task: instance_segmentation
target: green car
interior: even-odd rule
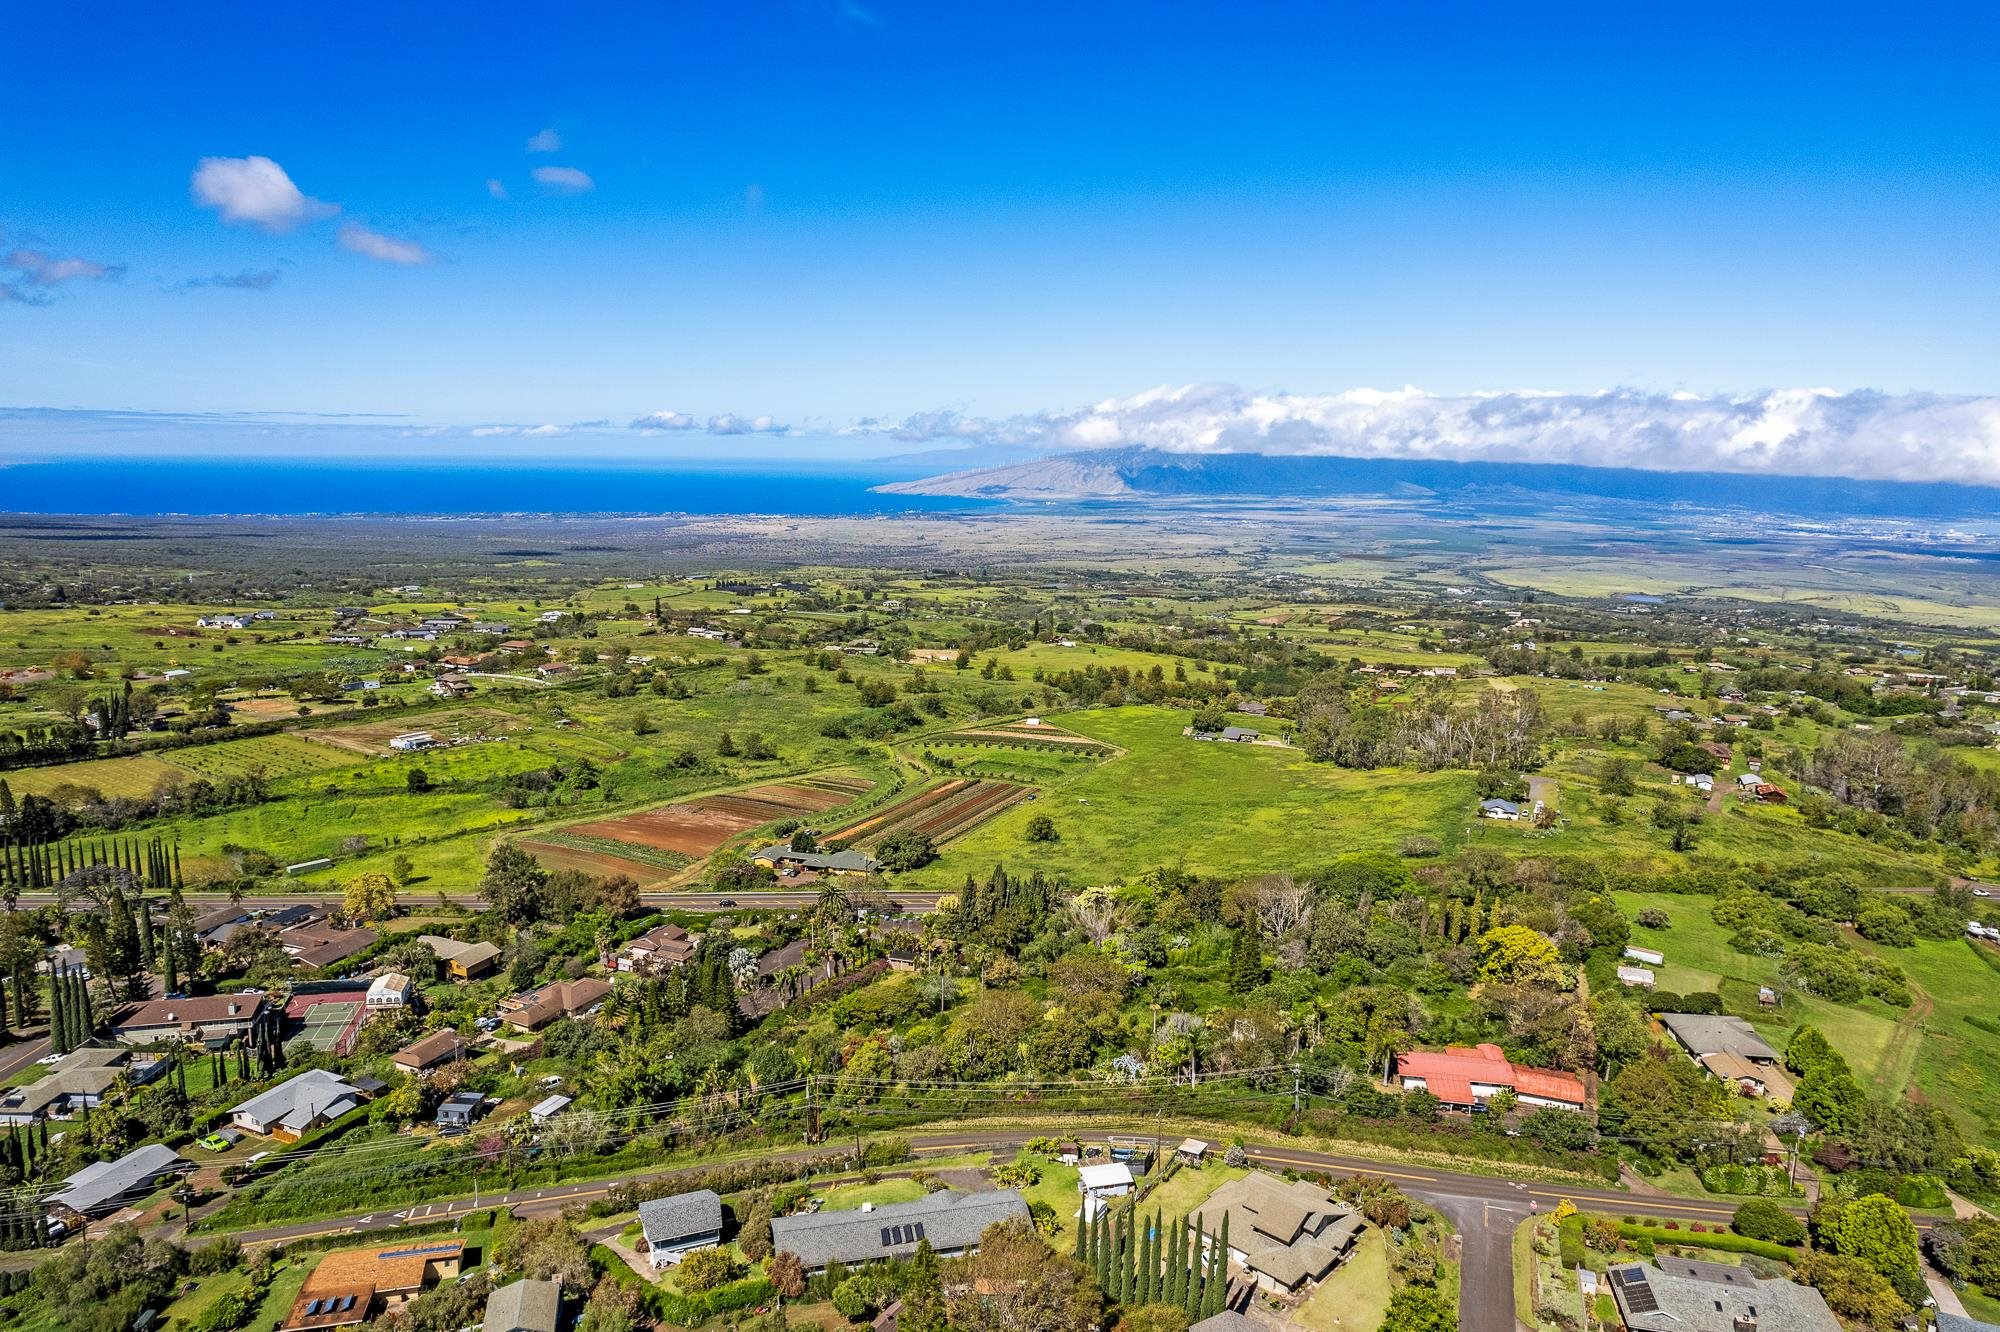
[[[197,1145],[212,1152],[220,1152],[228,1150],[233,1144],[231,1140],[220,1134],[211,1134],[198,1140]]]

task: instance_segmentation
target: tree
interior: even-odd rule
[[[1454,1332],[1458,1325],[1458,1312],[1434,1287],[1407,1285],[1396,1290],[1389,1301],[1379,1332]]]
[[[875,857],[884,869],[895,871],[908,871],[923,867],[938,858],[934,843],[929,835],[913,830],[891,833],[876,846]]]
[[[1479,972],[1482,979],[1499,984],[1560,984],[1565,978],[1557,945],[1550,939],[1527,925],[1502,925],[1487,931],[1479,940]]]
[[[1806,1251],[1802,1253],[1796,1266],[1800,1277],[1821,1293],[1835,1314],[1878,1328],[1888,1328],[1911,1311],[1912,1305],[1904,1300],[1890,1281],[1860,1259],[1835,1254]]]
[[[1024,833],[1025,840],[1031,843],[1052,843],[1060,840],[1060,835],[1052,818],[1044,813],[1035,815],[1029,820]]]
[[[345,915],[352,921],[381,921],[394,913],[397,899],[396,886],[389,876],[379,872],[368,872],[350,880],[344,888],[343,905]]]
[[[948,1293],[946,1304],[951,1332],[1014,1332],[1029,1327],[1041,1332],[1092,1332],[1098,1324],[1104,1299],[1093,1277],[1081,1264],[1048,1248],[1028,1221],[1017,1219],[992,1225],[983,1232],[978,1253],[948,1263],[941,1282]]]
[[[1837,1066],[1823,1064],[1813,1068],[1798,1083],[1790,1106],[1794,1111],[1805,1116],[1820,1130],[1837,1135],[1844,1133],[1854,1126],[1866,1104],[1866,1093],[1844,1064]]]
[[[1266,974],[1256,922],[1246,919],[1236,930],[1230,955],[1228,976],[1232,992],[1238,996],[1246,996],[1264,983]]]
[[[1732,1227],[1739,1235],[1789,1246],[1797,1246],[1804,1243],[1807,1233],[1805,1223],[1775,1202],[1767,1199],[1754,1199],[1739,1206],[1732,1221]]]
[[[704,1293],[725,1284],[737,1276],[737,1266],[728,1249],[718,1246],[694,1251],[683,1257],[677,1269],[677,1282],[684,1291],[696,1294]]]
[[[1823,1201],[1812,1211],[1811,1228],[1818,1246],[1839,1255],[1856,1258],[1887,1279],[1905,1301],[1914,1305],[1924,1297],[1918,1234],[1909,1214],[1891,1198],[1879,1193],[1848,1201]]]
[[[480,889],[491,908],[504,920],[514,925],[528,924],[541,919],[545,908],[544,896],[548,881],[548,874],[533,856],[510,843],[501,843],[490,855]]]
[[[786,1251],[773,1252],[766,1262],[766,1274],[780,1294],[788,1298],[795,1298],[804,1293],[806,1282],[805,1272],[800,1260],[796,1255]]]

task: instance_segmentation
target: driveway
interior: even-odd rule
[[[1511,1243],[1514,1229],[1531,1215],[1527,1202],[1500,1201],[1472,1196],[1431,1194],[1427,1200],[1452,1220],[1461,1238],[1461,1290],[1458,1323],[1462,1332],[1516,1332]]]

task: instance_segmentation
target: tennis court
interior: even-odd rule
[[[362,1000],[300,995],[287,1006],[288,1028],[290,1032],[284,1044],[288,1057],[308,1047],[338,1054],[350,1054],[363,1009]]]

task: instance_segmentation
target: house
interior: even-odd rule
[[[1623,956],[1630,960],[1652,966],[1664,965],[1664,955],[1661,951],[1635,946],[1626,946],[1623,950]]]
[[[440,698],[455,699],[469,696],[473,691],[472,687],[463,675],[446,674],[435,679],[428,688],[428,693]]]
[[[1697,790],[1704,795],[1712,793],[1714,786],[1714,778],[1712,774],[1704,773],[1696,773],[1679,780]]]
[[[667,922],[629,941],[612,962],[617,971],[644,974],[660,974],[693,959],[697,950],[696,942],[682,926]]]
[[[429,947],[445,966],[447,973],[452,980],[461,982],[476,978],[494,969],[502,951],[492,943],[466,943],[446,937],[426,934],[419,936],[419,941]]]
[[[1648,1264],[1635,1263],[1611,1267],[1608,1273],[1610,1289],[1626,1328],[1633,1332],[1809,1332],[1839,1332],[1840,1326],[1818,1290],[1781,1278],[1758,1278],[1739,1267],[1688,1259],[1661,1257]]]
[[[560,1114],[573,1103],[573,1098],[560,1094],[554,1094],[537,1103],[530,1110],[531,1120],[537,1124],[545,1123]]]
[[[879,868],[879,862],[857,850],[849,849],[830,853],[793,851],[788,844],[775,844],[755,852],[751,858],[754,862],[770,865],[786,876],[802,869],[828,874],[871,874]]]
[[[1498,798],[1488,798],[1480,802],[1479,808],[1480,816],[1489,819],[1517,821],[1524,817],[1521,806],[1515,802]]]
[[[2000,1332],[2000,1324],[1976,1320],[1970,1317],[1951,1313],[1940,1310],[1936,1313],[1932,1332]]]
[[[280,932],[278,936],[279,943],[301,968],[317,971],[332,967],[375,944],[379,937],[375,931],[364,928],[340,928],[327,922],[294,927]]]
[[[279,1325],[279,1332],[320,1332],[325,1329],[359,1326],[405,1306],[427,1287],[458,1276],[463,1263],[464,1244],[462,1239],[425,1239],[381,1249],[338,1250],[325,1255],[309,1275],[284,1320]]]
[[[1016,1189],[975,1193],[939,1191],[917,1201],[862,1210],[812,1213],[775,1218],[772,1223],[772,1251],[793,1253],[809,1275],[816,1275],[835,1262],[852,1267],[883,1259],[908,1259],[925,1240],[941,1259],[976,1252],[982,1233],[993,1224],[1030,1217],[1026,1201]]]
[[[279,1141],[294,1142],[312,1130],[333,1121],[358,1108],[368,1098],[361,1088],[330,1070],[314,1069],[300,1074],[234,1107],[228,1114],[231,1125],[246,1132],[273,1137]]]
[[[448,1136],[466,1132],[483,1111],[485,1099],[481,1093],[474,1091],[466,1091],[453,1094],[439,1105],[434,1122],[439,1131]]]
[[[1255,716],[1264,716],[1268,714],[1268,704],[1258,700],[1244,700],[1235,705],[1235,711],[1241,714]]]
[[[540,1030],[562,1017],[577,1017],[599,1004],[612,992],[612,985],[603,979],[588,978],[553,982],[538,989],[502,1000],[499,1006],[501,1019],[519,1030],[531,1032]]]
[[[1768,986],[1760,986],[1758,993],[1758,1004],[1763,1007],[1775,1007],[1778,1003],[1778,997],[1774,989]]]
[[[1108,1205],[1107,1200],[1128,1195],[1134,1191],[1135,1183],[1130,1167],[1126,1163],[1112,1163],[1081,1166],[1078,1172],[1078,1186],[1082,1196],[1082,1216],[1086,1223],[1094,1220],[1099,1212]]]
[[[1308,1283],[1322,1280],[1348,1255],[1364,1224],[1355,1209],[1307,1181],[1289,1182],[1259,1170],[1243,1177],[1223,1184],[1188,1219],[1191,1238],[1198,1234],[1205,1251],[1219,1240],[1226,1216],[1228,1228],[1228,1259],[1245,1270],[1261,1291],[1275,1295],[1292,1294]]]
[[[1082,1158],[1082,1148],[1080,1143],[1074,1140],[1065,1140],[1058,1145],[1058,1159],[1061,1164],[1073,1166],[1078,1165]]]
[[[205,945],[215,941],[214,934],[223,927],[249,921],[251,917],[247,910],[234,906],[227,906],[196,916],[193,925],[194,933]]]
[[[399,1071],[412,1076],[423,1076],[441,1067],[465,1059],[467,1054],[467,1044],[453,1031],[443,1030],[422,1038],[401,1049],[392,1056],[392,1065]]]
[[[1793,1085],[1785,1070],[1776,1065],[1755,1063],[1737,1053],[1722,1051],[1698,1057],[1697,1062],[1714,1077],[1726,1084],[1733,1084],[1740,1095],[1767,1099],[1788,1105],[1793,1095]]]
[[[25,1086],[0,1088],[0,1125],[30,1125],[45,1119],[66,1119],[100,1105],[122,1076],[129,1085],[142,1085],[160,1076],[169,1067],[166,1060],[132,1059],[124,1049],[86,1047],[67,1054],[58,1069]]]
[[[161,1144],[147,1144],[114,1161],[94,1163],[63,1179],[61,1187],[46,1200],[49,1206],[79,1222],[103,1215],[151,1193],[165,1178],[177,1174],[189,1165],[171,1149]]]
[[[722,1238],[722,1206],[720,1198],[714,1191],[704,1189],[642,1202],[638,1210],[645,1250],[655,1270],[676,1264],[689,1253],[718,1245]]]
[[[1780,1064],[1779,1055],[1744,1019],[1732,1016],[1676,1013],[1658,1014],[1660,1023],[1698,1063],[1704,1056],[1720,1053],[1736,1054],[1753,1064],[1768,1067]]]
[[[391,737],[388,743],[391,749],[400,752],[418,752],[439,746],[439,741],[429,731],[417,731]]]
[[[558,662],[542,663],[536,667],[536,673],[545,680],[564,679],[576,674],[576,668],[572,665]]]
[[[397,972],[389,972],[377,977],[372,981],[366,994],[365,1005],[366,1011],[371,1014],[382,1012],[399,1012],[412,1004],[415,999],[415,985],[410,976]]]
[[[918,967],[918,955],[914,950],[906,948],[890,949],[884,956],[889,970],[897,972],[914,972]]]
[[[1616,978],[1621,985],[1650,989],[1655,987],[1655,972],[1649,968],[1627,965],[1619,965],[1616,969]]]
[[[495,1290],[488,1297],[481,1332],[556,1332],[561,1310],[561,1287],[556,1281],[523,1279]]]
[[[535,650],[536,644],[532,639],[509,639],[499,644],[499,649],[506,652],[515,653],[529,652]]]
[[[163,998],[150,1001],[112,1021],[110,1034],[123,1045],[143,1045],[173,1041],[201,1041],[221,1044],[247,1037],[269,1021],[271,1012],[262,993],[253,991],[236,994],[189,998]]]
[[[1740,793],[1753,793],[1762,780],[1760,774],[1749,772],[1737,775],[1736,782]]]
[[[1769,783],[1760,782],[1752,789],[1751,793],[1760,803],[1777,804],[1784,804],[1788,802],[1788,796],[1781,788]]]
[[[1475,1047],[1449,1047],[1442,1052],[1411,1052],[1395,1056],[1395,1080],[1405,1091],[1426,1090],[1453,1109],[1473,1110],[1504,1089],[1514,1092],[1520,1105],[1583,1110],[1588,1099],[1584,1084],[1574,1074],[1511,1064],[1497,1045],[1482,1043]]]

